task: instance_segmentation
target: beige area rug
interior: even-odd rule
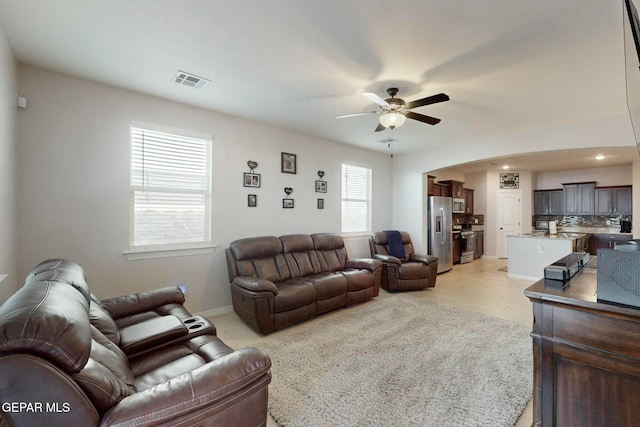
[[[295,327],[273,333],[256,344],[267,351],[272,359],[272,382],[269,388],[269,412],[279,426],[457,426],[512,426],[520,416],[532,395],[532,346],[529,328],[517,323],[447,306],[406,294],[395,294],[387,298],[380,298],[342,310],[330,316],[320,316]]]

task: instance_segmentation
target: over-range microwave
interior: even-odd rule
[[[453,209],[452,207],[452,212],[455,213],[465,213],[465,199],[459,198],[453,198],[452,201]]]

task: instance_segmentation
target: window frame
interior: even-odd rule
[[[345,236],[358,236],[371,234],[372,230],[372,217],[373,185],[373,168],[368,165],[353,162],[343,161],[341,165],[341,234]],[[367,195],[366,199],[356,199],[346,198],[343,196],[344,192],[345,181],[344,168],[346,167],[358,168],[366,170],[366,189]],[[344,226],[344,205],[345,201],[349,201],[366,202],[366,230],[349,231],[345,231]]]
[[[125,254],[128,260],[133,260],[204,254],[212,253],[215,247],[212,241],[212,163],[213,136],[141,122],[131,121],[129,128],[129,220],[129,247]],[[151,187],[153,192],[159,193],[194,194],[204,195],[204,223],[203,235],[205,239],[201,241],[185,242],[168,242],[156,244],[134,244],[135,234],[135,197],[137,192],[144,191],[145,185],[133,182],[134,174],[134,129],[139,129],[151,132],[158,132],[182,137],[199,139],[206,142],[206,159],[205,188],[200,190],[186,189],[182,187],[161,186]]]

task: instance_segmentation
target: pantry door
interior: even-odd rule
[[[522,230],[521,222],[522,202],[521,192],[518,190],[498,190],[497,197],[497,254],[499,258],[508,258],[507,236],[512,235],[520,234]]]

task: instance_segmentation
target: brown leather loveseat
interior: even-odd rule
[[[267,418],[267,387],[271,380],[270,359],[263,351],[255,348],[231,349],[215,336],[215,329],[206,319],[192,315],[183,307],[184,297],[178,288],[165,288],[100,301],[89,291],[84,270],[76,264],[62,260],[49,260],[41,264],[29,274],[23,286],[0,307],[0,425],[23,426],[264,426]]]
[[[247,324],[260,333],[264,334],[310,318],[321,313],[371,299],[378,296],[382,263],[372,259],[350,259],[341,236],[334,234],[320,233],[311,235],[297,234],[278,237],[268,236],[242,239],[232,242],[226,251],[226,255],[234,310]]]

